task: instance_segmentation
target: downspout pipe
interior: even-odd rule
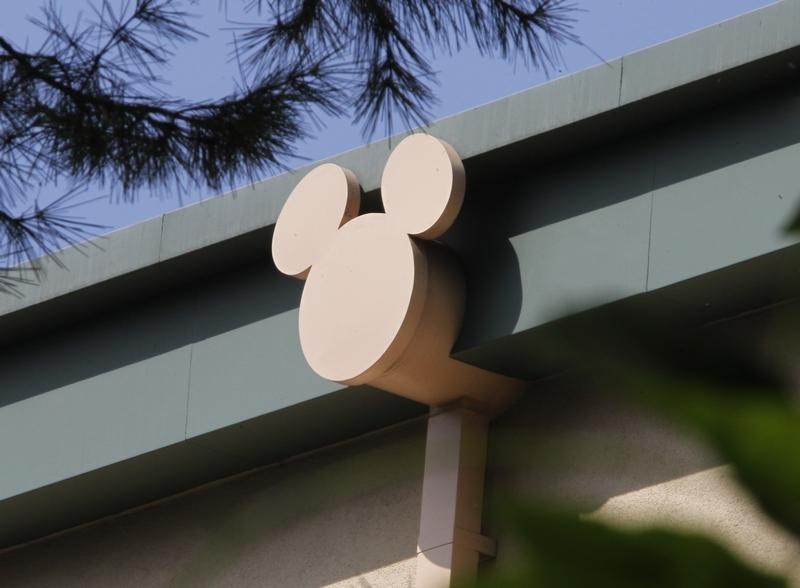
[[[459,585],[476,579],[481,555],[494,557],[497,545],[493,539],[481,535],[482,506],[485,477],[489,415],[463,402],[445,407],[433,409],[428,420],[417,557],[416,587],[421,588],[443,588]]]

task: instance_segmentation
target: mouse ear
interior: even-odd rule
[[[360,202],[360,187],[354,172],[334,164],[324,164],[311,170],[296,186],[285,203],[276,223],[272,243],[272,253],[276,268],[288,275],[305,279],[311,267],[332,241],[340,226],[358,215]]]
[[[465,174],[462,162],[455,150],[446,142],[425,134],[414,134],[401,141],[391,154],[384,170],[381,183],[381,192],[385,211],[401,229],[411,235],[426,239],[435,239],[447,231],[460,211],[465,191]]]

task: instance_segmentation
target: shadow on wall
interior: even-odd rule
[[[793,430],[790,402],[778,390],[794,391],[797,378],[796,362],[798,302],[791,301],[686,331],[633,312],[608,312],[562,338],[561,353],[585,360],[584,366],[543,381],[509,413],[494,423],[489,463],[491,471],[487,502],[488,518],[501,534],[502,506],[509,502],[564,509],[581,518],[598,519],[614,527],[637,528],[657,526],[712,537],[755,567],[781,575],[789,573],[797,579],[800,545],[781,525],[792,527],[765,495],[787,496],[789,505],[794,499],[792,473],[772,479],[765,468],[774,470],[780,460],[765,466],[767,455],[780,455],[758,440],[766,437],[783,447],[792,446],[781,437],[781,430]],[[745,420],[756,414],[769,416],[743,434]],[[507,564],[516,558],[513,538],[501,559]],[[741,442],[739,453],[726,449],[733,435]],[[726,468],[711,447],[736,465]]]
[[[514,333],[523,305],[532,304],[523,300],[519,262],[510,239],[574,217],[650,194],[655,190],[748,160],[800,142],[800,99],[792,88],[744,98],[737,102],[631,135],[586,151],[576,147],[569,157],[551,161],[543,156],[541,164],[531,160],[536,152],[524,157],[525,141],[466,163],[468,188],[464,210],[445,240],[459,255],[467,268],[468,300],[464,329],[456,348],[464,352],[472,346]],[[618,232],[620,227],[591,225],[598,234]],[[503,164],[503,150],[515,164]]]
[[[593,513],[610,499],[720,466],[722,462],[692,427],[692,420],[680,421],[663,406],[649,400],[647,388],[655,379],[636,380],[637,371],[655,374],[677,391],[675,382],[718,381],[735,398],[734,382],[741,386],[752,385],[753,373],[765,374],[759,384],[766,392],[773,381],[796,382],[796,352],[800,345],[800,336],[791,326],[800,312],[800,303],[796,299],[701,325],[680,325],[672,317],[649,306],[609,307],[570,317],[571,324],[562,324],[562,333],[523,342],[532,357],[550,358],[557,365],[570,357],[570,370],[561,363],[557,375],[537,381],[515,407],[492,423],[488,462],[490,466],[487,505],[509,498],[525,498],[549,504],[565,504],[584,513]],[[631,380],[609,378],[597,361],[606,369],[630,375]]]
[[[369,443],[354,443],[316,453],[302,459],[250,473],[37,543],[0,554],[0,573],[7,588],[35,585],[82,586],[297,586],[354,585],[359,581],[381,585],[401,586],[410,584],[415,569],[425,434],[424,423],[417,422],[371,438]]]
[[[719,459],[702,448],[695,439],[657,415],[641,409],[608,392],[577,389],[564,377],[538,385],[509,412],[493,423],[489,449],[489,473],[486,492],[487,512],[491,512],[493,503],[509,498],[577,506],[581,512],[590,513],[603,505],[611,498],[679,478],[720,465]]]
[[[793,145],[800,143],[800,97],[792,86],[742,98],[735,102],[657,125],[600,145],[593,145],[587,150],[575,145],[570,154],[553,161],[545,154],[530,153],[526,158],[514,153],[515,168],[503,164],[503,149],[491,153],[492,168],[479,159],[466,162],[468,178],[481,178],[472,188],[480,193],[471,199],[481,201],[480,240],[502,235],[513,236],[605,207]],[[508,151],[525,150],[525,141],[503,148]]]

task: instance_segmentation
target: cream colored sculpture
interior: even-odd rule
[[[299,330],[302,349],[310,366],[324,378],[351,385],[369,384],[430,405],[442,405],[466,396],[493,412],[508,405],[521,383],[452,359],[449,355],[459,332],[464,305],[464,284],[456,262],[442,246],[432,241],[449,229],[461,209],[465,190],[465,172],[460,158],[450,145],[429,135],[415,134],[402,141],[391,154],[382,175],[381,191],[385,212],[359,215],[360,193],[359,183],[353,172],[333,164],[324,164],[309,172],[292,191],[277,221],[272,244],[273,261],[281,272],[306,281],[300,304]]]

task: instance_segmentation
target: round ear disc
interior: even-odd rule
[[[381,184],[381,192],[385,211],[401,229],[411,235],[427,239],[435,239],[444,233],[453,223],[461,208],[465,187],[465,172],[460,158],[453,148],[445,142],[426,134],[413,134],[399,143],[390,156],[383,173]]]
[[[296,186],[285,203],[276,223],[272,243],[272,255],[277,268],[285,274],[304,279],[313,265],[331,242],[340,226],[359,214],[360,188],[356,175],[349,170],[333,164],[324,164],[311,170]]]

